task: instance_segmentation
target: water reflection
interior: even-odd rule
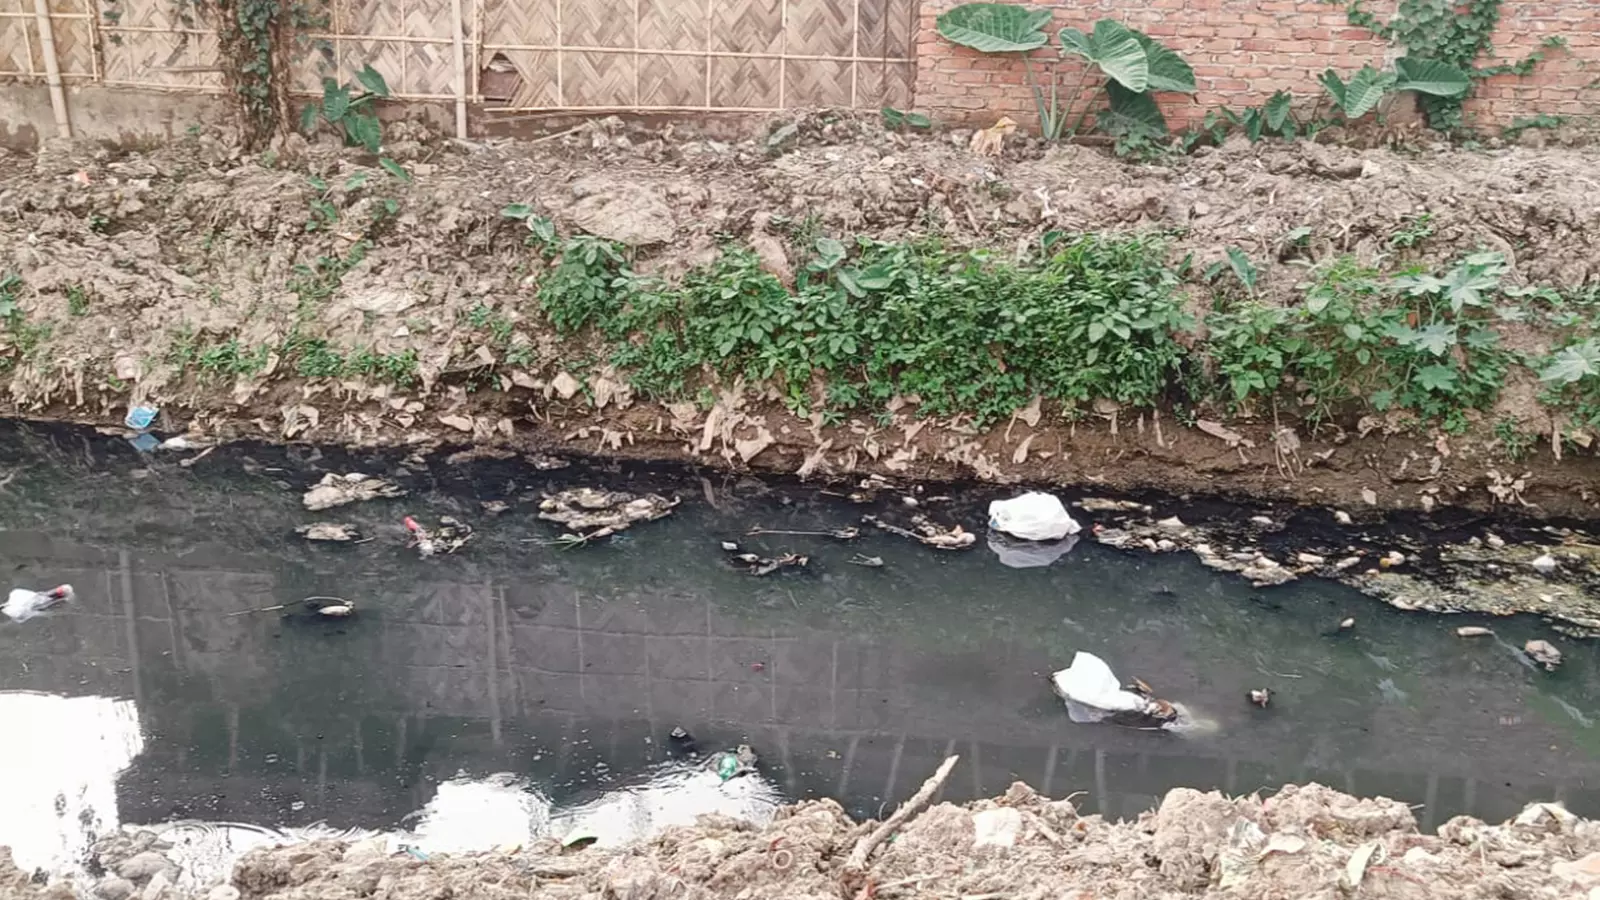
[[[672,763],[663,741],[675,724],[691,729],[708,753],[747,740],[762,754],[764,783],[736,778],[711,798],[749,812],[777,797],[838,796],[858,815],[874,815],[911,792],[948,752],[964,758],[944,797],[992,796],[1018,778],[1112,816],[1136,816],[1170,787],[1185,785],[1241,793],[1306,779],[1417,803],[1427,826],[1462,812],[1501,819],[1532,799],[1562,799],[1582,814],[1600,814],[1599,667],[1592,645],[1563,642],[1566,665],[1554,675],[1533,670],[1494,642],[1461,642],[1450,629],[1467,622],[1396,613],[1334,586],[1301,582],[1263,593],[1183,559],[1129,557],[1085,541],[1043,567],[1009,568],[986,549],[943,555],[875,533],[845,545],[818,538],[745,535],[749,529],[828,530],[856,523],[864,508],[781,494],[751,480],[670,484],[685,501],[675,514],[608,544],[567,551],[527,542],[553,534],[526,502],[554,477],[513,466],[445,466],[406,477],[415,497],[340,510],[340,517],[379,539],[362,546],[307,546],[291,530],[311,519],[273,478],[316,481],[310,462],[242,460],[221,449],[190,470],[159,462],[136,479],[121,462],[87,467],[41,455],[0,462],[20,472],[0,513],[0,562],[22,584],[72,583],[79,596],[68,610],[6,628],[0,638],[0,688],[132,699],[145,742],[114,788],[123,822],[244,822],[277,830],[314,824],[410,833],[419,842],[514,841],[538,828],[598,828],[601,839],[703,809],[697,769]],[[1071,723],[1045,680],[1083,649],[1215,721],[1214,731],[1178,737]],[[423,561],[404,549],[402,515],[459,515],[479,528],[460,555]],[[758,579],[728,568],[718,543],[729,538],[764,556],[792,550],[813,556],[808,570]],[[356,599],[361,612],[349,621],[249,612],[327,593]],[[935,510],[938,519],[981,528],[983,497]],[[1505,647],[1546,633],[1536,621],[1493,622]],[[514,512],[487,520],[479,502],[510,501]],[[1274,688],[1270,710],[1250,706],[1248,690]],[[848,565],[854,553],[883,558],[882,569]],[[1357,628],[1330,636],[1333,624],[1353,614]],[[0,814],[1,843],[18,827]]]

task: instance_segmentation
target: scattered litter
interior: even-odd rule
[[[1344,880],[1347,890],[1354,892],[1360,887],[1368,867],[1375,853],[1379,850],[1380,846],[1378,842],[1367,842],[1358,847],[1352,854],[1345,867]]]
[[[1170,702],[1154,697],[1148,686],[1135,678],[1131,689],[1122,686],[1104,661],[1090,653],[1078,651],[1069,667],[1051,674],[1052,687],[1065,703],[1071,720],[1078,723],[1092,723],[1110,721],[1115,724],[1146,728],[1161,728],[1177,719],[1177,711]]]
[[[303,602],[306,606],[322,616],[332,618],[347,618],[355,612],[355,606],[353,602],[343,598],[328,596],[307,597]]]
[[[1079,539],[1075,534],[1062,540],[1044,542],[1013,539],[999,532],[991,531],[987,537],[987,546],[998,558],[1002,564],[1012,568],[1023,569],[1049,566],[1068,553],[1075,547]]]
[[[668,736],[668,745],[674,752],[685,755],[696,753],[698,749],[694,736],[681,726],[674,726]]]
[[[440,516],[438,528],[432,529],[425,528],[411,516],[406,516],[403,522],[411,537],[411,546],[415,546],[422,557],[427,558],[441,553],[448,554],[456,552],[470,540],[473,534],[471,526],[452,516]]]
[[[564,535],[556,542],[573,545],[618,533],[640,522],[652,521],[669,515],[680,501],[676,498],[669,500],[655,494],[641,496],[619,491],[607,491],[584,487],[546,496],[540,505],[539,518],[560,523],[579,533]]]
[[[345,523],[320,522],[296,527],[295,532],[306,540],[324,542],[363,542],[367,540],[356,526]]]
[[[1406,562],[1406,557],[1401,553],[1397,551],[1390,551],[1378,560],[1380,568],[1390,568],[1402,565]]]
[[[1525,654],[1531,659],[1543,667],[1547,671],[1553,671],[1562,663],[1562,653],[1554,646],[1547,641],[1538,639],[1526,641],[1523,649]]]
[[[76,596],[73,588],[66,583],[46,591],[36,591],[19,588],[11,591],[4,605],[0,609],[8,618],[20,622],[34,617],[55,606],[72,600]]]
[[[156,407],[145,405],[137,405],[130,408],[124,420],[124,426],[137,432],[144,432],[151,427],[159,411]]]
[[[860,566],[869,567],[884,567],[884,561],[881,557],[873,556],[865,556],[861,554],[856,554],[847,560],[848,563]]]
[[[977,812],[972,815],[972,821],[974,828],[974,846],[991,846],[1008,848],[1014,846],[1022,824],[1022,812],[1012,807],[998,807]]]
[[[738,552],[740,549],[740,545],[734,542],[728,541],[724,541],[720,543],[721,549],[726,552]]]
[[[406,493],[402,488],[387,480],[358,473],[340,475],[329,473],[316,485],[306,492],[303,498],[305,509],[312,511],[320,511],[357,502],[381,498],[401,497]]]
[[[1559,568],[1558,562],[1549,554],[1543,554],[1531,561],[1530,565],[1537,571],[1542,574],[1551,574]]]
[[[757,755],[749,745],[741,744],[733,751],[724,751],[714,755],[707,763],[708,767],[717,773],[721,780],[725,782],[733,778],[755,772],[758,759]]]
[[[860,529],[855,527],[845,527],[834,529],[818,531],[790,530],[782,530],[766,529],[760,526],[756,526],[747,532],[747,536],[770,535],[830,537],[839,540],[847,541],[856,539],[860,534]]]
[[[548,471],[562,469],[567,467],[571,464],[566,460],[552,455],[538,453],[523,456],[526,462],[538,471]]]
[[[570,850],[581,850],[598,842],[599,836],[589,831],[581,829],[575,829],[564,837],[561,842],[563,849]]]
[[[1178,516],[1173,516],[1168,518],[1157,521],[1156,526],[1162,529],[1172,531],[1184,530],[1188,527]]]
[[[510,509],[509,504],[503,500],[489,500],[480,502],[480,507],[485,515],[492,517],[502,515]]]
[[[989,507],[989,527],[1017,538],[1034,541],[1053,541],[1078,533],[1082,528],[1067,512],[1058,497],[1040,492],[1029,492],[1009,500],[992,501]]]
[[[958,524],[946,529],[934,524],[924,516],[915,516],[912,520],[914,530],[907,529],[887,523],[875,516],[868,515],[863,517],[863,522],[895,535],[915,540],[925,545],[943,550],[962,550],[970,548],[976,541],[976,536],[966,531]]]
[[[1355,619],[1352,617],[1347,617],[1339,622],[1338,626],[1338,630],[1342,632],[1353,629],[1355,625]]]
[[[157,438],[147,433],[142,433],[129,439],[130,444],[138,451],[142,453],[151,453],[158,449],[160,444]]]
[[[1248,693],[1248,698],[1252,704],[1264,709],[1268,707],[1273,691],[1268,688],[1261,688],[1259,689],[1251,689]]]
[[[788,553],[772,558],[762,557],[752,553],[742,553],[732,558],[744,567],[752,576],[764,576],[785,568],[802,568],[808,565],[810,559],[806,556]]]
[[[1333,515],[1337,524],[1348,526],[1353,524],[1353,520],[1349,513],[1342,510],[1336,510]]]
[[[1490,629],[1482,626],[1461,626],[1455,630],[1457,635],[1464,638],[1473,637],[1491,636],[1495,633]]]

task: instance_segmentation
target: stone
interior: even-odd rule
[[[212,887],[205,896],[205,900],[240,900],[241,894],[239,889],[229,884],[219,884]]]
[[[126,900],[135,892],[135,886],[130,880],[113,874],[99,881],[94,888],[94,895],[102,900]]]
[[[634,247],[641,247],[671,242],[678,231],[671,209],[659,192],[647,186],[612,180],[603,176],[591,176],[573,184],[573,192],[581,198],[566,211],[569,219],[579,229],[602,238]]]
[[[1549,574],[1555,571],[1559,566],[1556,560],[1548,554],[1544,554],[1531,561],[1530,565],[1537,571],[1543,574]]]
[[[163,854],[150,850],[146,850],[126,859],[117,866],[116,873],[122,877],[134,882],[143,882],[170,868],[172,864]]]

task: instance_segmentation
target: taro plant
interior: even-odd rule
[[[1063,95],[1060,66],[1046,63],[1042,80],[1030,53],[1051,43],[1046,28],[1052,20],[1051,10],[1000,3],[969,3],[951,9],[937,19],[938,32],[949,41],[986,53],[1022,55],[1028,86],[1034,98],[1043,136],[1052,141],[1077,132],[1092,112],[1099,129],[1116,137],[1149,140],[1166,137],[1168,128],[1153,95],[1160,92],[1194,93],[1194,71],[1177,54],[1146,35],[1111,19],[1099,20],[1088,33],[1073,27],[1059,31],[1059,58],[1076,57],[1084,63],[1077,84]],[[1105,107],[1095,111],[1088,81],[1097,74],[1104,79]],[[1075,109],[1079,115],[1069,128]]]
[[[1395,60],[1394,71],[1380,71],[1368,64],[1345,81],[1330,67],[1318,79],[1346,121],[1356,120],[1375,110],[1384,117],[1396,96],[1406,92],[1441,98],[1462,97],[1471,87],[1470,75],[1453,66],[1436,60],[1405,57]]]

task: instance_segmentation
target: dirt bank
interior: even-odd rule
[[[212,900],[304,900],[460,898],[736,898],[987,897],[1092,900],[1145,900],[1150,897],[1315,898],[1580,898],[1600,896],[1600,824],[1576,818],[1558,806],[1533,805],[1508,824],[1490,825],[1463,815],[1443,824],[1436,835],[1420,834],[1410,808],[1387,799],[1357,799],[1318,785],[1289,787],[1264,800],[1177,789],[1136,822],[1108,823],[1098,816],[1079,817],[1069,801],[1045,799],[1018,782],[1003,797],[962,806],[937,804],[914,818],[854,871],[849,858],[877,823],[853,823],[833,801],[807,802],[785,810],[765,829],[713,816],[623,851],[563,850],[554,843],[473,855],[391,855],[381,838],[353,844],[324,841],[250,852],[236,866],[230,883],[187,894]],[[135,857],[136,840],[102,842],[100,896],[140,890],[145,900],[178,900],[186,894],[164,884],[171,872],[148,841]],[[10,897],[67,897],[63,887],[38,888],[0,856],[0,885]]]
[[[1446,436],[1397,414],[1304,428],[1287,408],[1244,417],[1220,408],[1158,413],[1098,402],[1068,422],[1051,403],[1023,409],[998,427],[977,430],[964,417],[923,419],[911,397],[841,421],[791,415],[771,386],[706,382],[692,402],[649,403],[593,350],[553,335],[530,292],[546,264],[523,244],[528,230],[501,212],[515,202],[550,217],[566,232],[589,231],[637,245],[636,269],[670,277],[710,258],[723,238],[754,241],[771,271],[789,266],[800,236],[828,234],[898,238],[931,234],[955,244],[1007,248],[1035,240],[1045,229],[1167,228],[1200,269],[1240,247],[1258,264],[1261,296],[1290,301],[1306,262],[1347,254],[1396,266],[1441,264],[1475,248],[1505,253],[1514,283],[1575,288],[1600,276],[1600,207],[1595,150],[1394,153],[1302,144],[1233,145],[1161,166],[1128,166],[1095,149],[1015,146],[999,159],[975,158],[956,135],[891,135],[871,121],[813,115],[782,140],[726,144],[673,132],[599,126],[539,145],[460,146],[404,125],[390,128],[389,152],[409,169],[406,182],[339,148],[291,146],[257,159],[206,135],[146,154],[56,144],[36,157],[0,158],[0,272],[15,270],[4,414],[113,425],[135,399],[160,405],[162,432],[367,445],[457,444],[688,461],[720,467],[837,476],[877,473],[920,480],[958,477],[1248,497],[1363,509],[1506,508],[1541,516],[1593,517],[1600,499],[1599,443],[1582,434],[1561,459],[1536,438],[1561,428],[1560,413],[1541,406],[1526,371],[1511,379],[1495,409],[1468,415],[1464,433]],[[1197,312],[1209,304],[1206,285],[1188,284]],[[1527,353],[1547,349],[1526,333]]]

